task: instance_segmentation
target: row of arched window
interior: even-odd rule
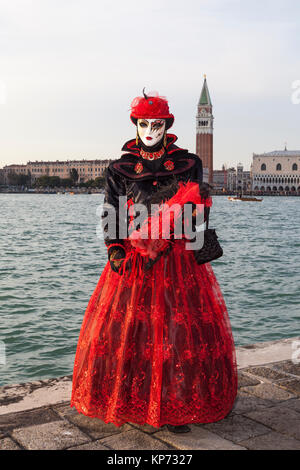
[[[267,183],[274,183],[278,184],[282,183],[295,184],[299,184],[300,182],[300,178],[298,177],[254,177],[254,181],[258,182]]]
[[[296,171],[298,170],[298,166],[295,162],[292,166],[292,171]],[[276,166],[276,170],[279,171],[283,170],[282,169],[282,166],[279,162]],[[261,171],[266,171],[266,165],[264,162],[261,166]]]
[[[300,186],[297,188],[294,186],[291,187],[287,186],[286,187],[282,186],[277,187],[275,186],[272,187],[268,186],[267,187],[263,186],[260,187],[255,185],[254,190],[267,191],[275,191],[273,192],[279,191],[296,192],[300,193]]]

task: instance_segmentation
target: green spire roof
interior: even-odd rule
[[[204,82],[201,93],[199,101],[199,105],[207,105],[211,106],[212,105],[210,96],[207,85],[206,77],[205,76]]]

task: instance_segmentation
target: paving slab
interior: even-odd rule
[[[118,427],[111,423],[106,423],[97,418],[88,417],[78,412],[75,408],[71,408],[69,404],[67,405],[60,405],[53,408],[58,414],[65,418],[73,424],[80,428],[83,432],[95,439],[99,439],[128,430],[132,429],[129,423],[122,426]]]
[[[42,408],[21,412],[15,413],[11,413],[4,415],[0,415],[0,429],[3,433],[13,429],[18,428],[48,423],[53,421],[57,421],[61,419],[54,411],[48,408]]]
[[[248,386],[256,385],[260,383],[261,383],[261,381],[254,377],[252,377],[248,375],[242,371],[239,371],[238,374],[238,388],[240,388]]]
[[[12,432],[12,437],[24,447],[29,450],[61,450],[73,446],[89,442],[92,440],[77,428],[66,421],[65,420],[17,429]]]
[[[172,447],[166,443],[160,441],[156,439],[151,435],[140,431],[136,429],[137,430],[132,430],[126,431],[120,434],[115,435],[100,440],[101,444],[107,446],[111,449],[118,450],[170,450]]]
[[[97,440],[86,444],[84,444],[77,446],[71,447],[67,449],[68,451],[71,450],[99,450],[103,451],[104,450],[109,451],[110,449],[102,444],[101,441]]]
[[[296,379],[292,379],[288,380],[282,380],[276,384],[292,393],[298,396],[300,396],[300,380]]]
[[[169,444],[175,448],[181,450],[241,450],[245,448],[230,441],[225,439],[214,433],[202,427],[194,425],[190,425],[191,429],[191,432],[182,434],[177,434],[170,432],[168,430],[158,431],[154,436],[165,442]]]
[[[271,408],[261,411],[253,411],[246,414],[246,416],[260,423],[261,423],[275,431],[283,433],[296,438],[300,440],[300,412],[295,411],[290,408],[283,405],[278,405]]]
[[[256,396],[260,398],[265,399],[272,401],[276,403],[287,400],[291,398],[295,398],[295,395],[282,388],[271,383],[263,383],[258,385],[245,387],[244,386],[243,391]]]
[[[295,376],[300,376],[300,363],[297,364],[292,362],[293,361],[288,360],[288,361],[277,362],[272,364],[271,367],[276,370],[285,372]]]
[[[7,437],[0,440],[0,451],[5,450],[21,450],[21,449],[11,438]]]
[[[240,444],[244,446],[250,450],[300,450],[300,441],[288,436],[275,432],[271,432],[266,434],[243,441]]]
[[[155,427],[148,424],[141,425],[133,423],[130,423],[132,427],[136,428],[144,432],[151,434],[159,431],[165,429],[166,426],[162,426],[161,428]]]
[[[300,412],[300,399],[292,399],[284,402],[284,406],[289,408],[295,411],[296,411]]]
[[[247,372],[262,379],[268,379],[273,382],[283,379],[288,379],[291,377],[290,376],[283,372],[278,371],[273,369],[269,367],[265,367],[261,366],[263,367],[254,367],[243,369],[242,373],[243,372]],[[251,385],[253,384],[248,384]]]
[[[240,444],[241,441],[249,439],[258,436],[269,433],[270,429],[264,425],[250,419],[244,416],[238,415],[230,415],[221,421],[214,423],[210,423],[202,426],[203,428],[215,433],[227,440]]]
[[[240,391],[238,394],[231,412],[233,414],[243,414],[253,410],[257,410],[264,409],[271,406],[274,406],[274,402],[270,400],[260,398],[250,394]]]

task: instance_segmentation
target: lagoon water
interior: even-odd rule
[[[54,195],[0,194],[0,353],[0,385],[12,384],[71,374],[79,332],[86,306],[107,261],[107,250],[96,232],[99,219],[96,208],[101,208],[103,195]],[[209,225],[216,228],[225,256],[211,263],[227,304],[236,345],[240,345],[300,335],[299,309],[300,301],[300,199],[296,197],[265,197],[262,203],[240,202],[230,202],[226,197],[214,197]],[[6,352],[6,362],[3,356],[4,348]]]

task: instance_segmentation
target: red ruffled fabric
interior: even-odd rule
[[[179,184],[179,188],[175,195],[161,204],[156,212],[148,217],[139,230],[135,230],[130,234],[129,239],[133,247],[143,256],[148,256],[152,259],[155,259],[161,251],[165,251],[169,246],[171,242],[167,237],[174,233],[174,227],[176,222],[184,220],[184,224],[189,222],[184,219],[184,205],[188,203],[195,203],[199,213],[203,213],[204,207],[212,207],[212,197],[205,198],[201,197],[198,183],[190,182],[185,183],[181,181]],[[129,228],[134,227],[134,218],[132,215]],[[130,203],[129,216],[131,213],[131,205]]]
[[[177,239],[168,255],[160,257],[149,271],[144,272],[143,268],[149,257],[143,256],[134,248],[129,240],[125,240],[126,252],[130,253],[132,268],[130,272],[124,270],[122,275],[114,273],[108,261],[88,304],[81,328],[74,365],[71,405],[86,416],[96,417],[107,423],[113,423],[117,426],[129,422],[160,427],[166,424],[178,425],[182,424],[215,422],[225,417],[231,410],[237,394],[237,375],[235,349],[228,314],[222,293],[210,263],[197,266],[193,251],[185,249],[185,239]]]

